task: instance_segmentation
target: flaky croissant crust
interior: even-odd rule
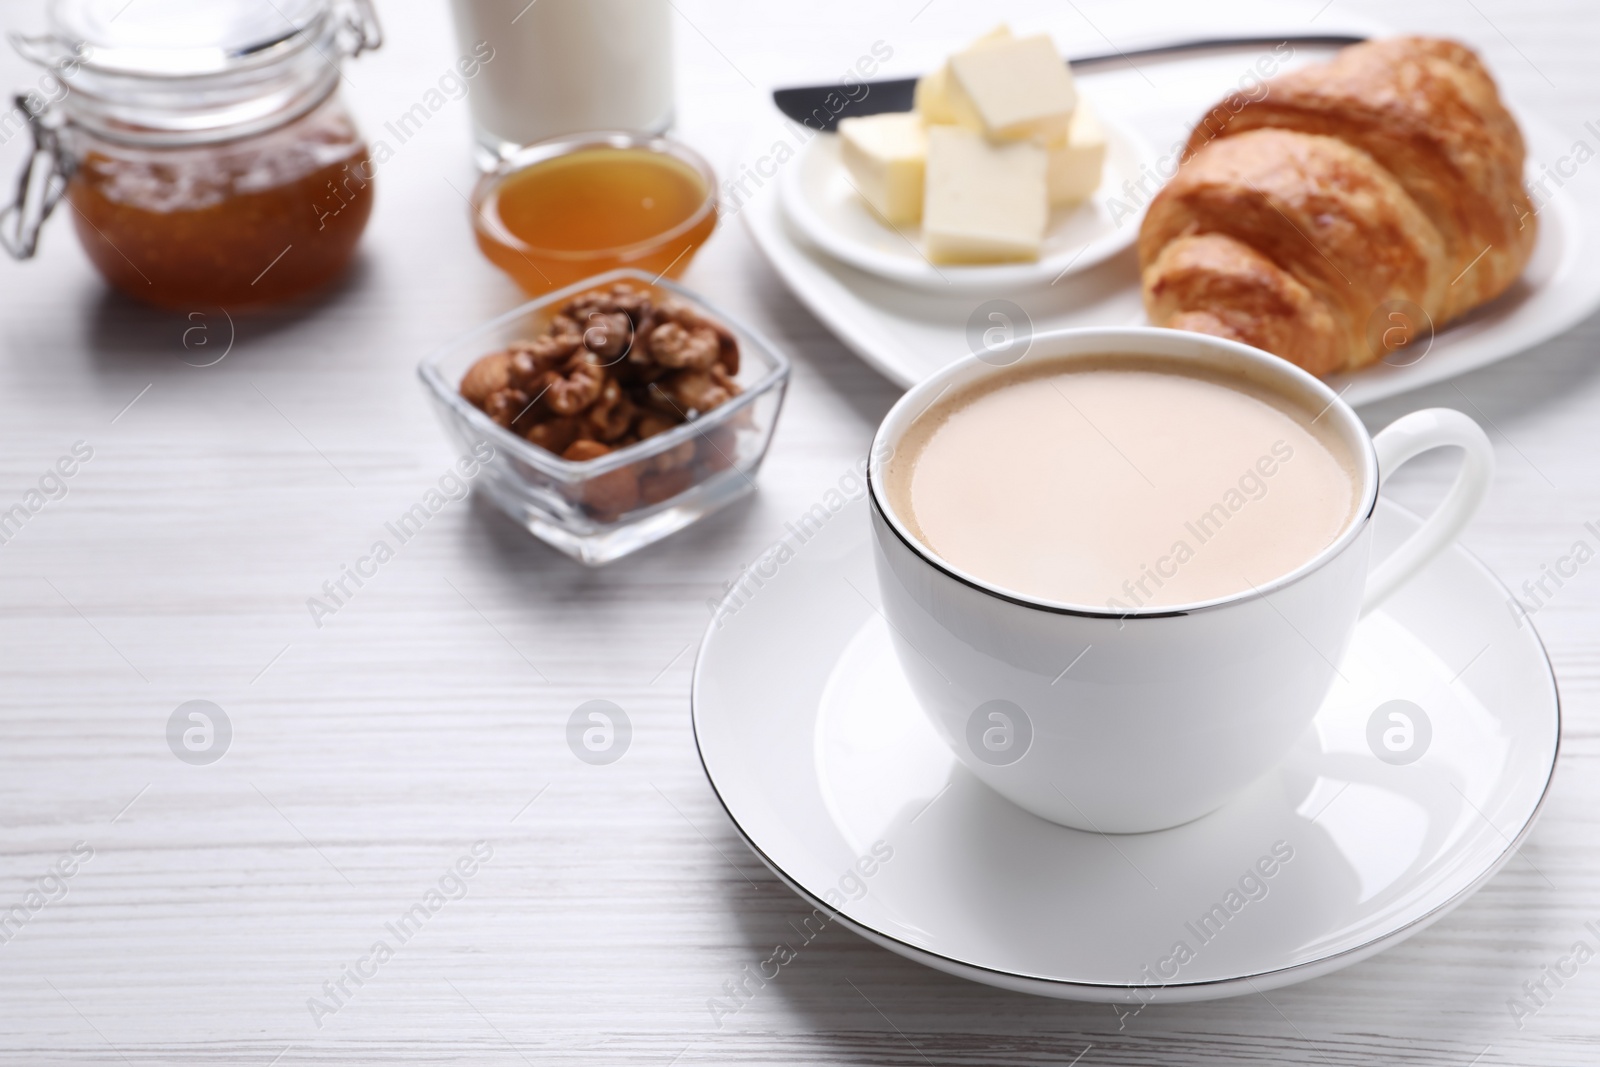
[[[1391,301],[1413,301],[1435,327],[1500,294],[1517,278],[1531,255],[1536,235],[1534,213],[1521,181],[1525,150],[1521,134],[1476,55],[1455,42],[1405,36],[1352,46],[1330,61],[1272,79],[1258,100],[1233,100],[1212,110],[1192,133],[1184,167],[1152,202],[1141,231],[1140,253],[1147,310],[1153,323],[1224,335],[1266,348],[1320,374],[1359,367],[1384,354],[1367,337],[1372,316]]]

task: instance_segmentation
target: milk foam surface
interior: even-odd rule
[[[997,384],[944,399],[912,424],[886,468],[888,502],[917,538],[950,564],[989,584],[1029,597],[1100,609],[1127,610],[1188,604],[1251,590],[1295,570],[1333,542],[1355,517],[1357,476],[1346,446],[1314,425],[1315,415],[1261,387],[1179,371],[1167,363],[1117,360],[1097,365],[1075,361],[999,379]]]

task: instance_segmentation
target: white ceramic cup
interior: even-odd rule
[[[1459,535],[1485,496],[1493,468],[1493,447],[1477,424],[1456,410],[1430,409],[1406,415],[1372,438],[1349,406],[1321,381],[1277,357],[1248,346],[1197,334],[1150,328],[1068,330],[1036,336],[1023,359],[1005,368],[968,356],[909,389],[884,419],[874,441],[869,468],[871,510],[882,604],[904,672],[938,732],[965,766],[999,793],[1035,815],[1075,828],[1099,832],[1143,832],[1178,825],[1213,811],[1281,761],[1317,712],[1360,616],[1384,600]],[[988,583],[944,561],[913,536],[885,493],[884,466],[912,421],[944,393],[1042,361],[1123,354],[1172,358],[1269,385],[1308,408],[1344,442],[1357,467],[1355,517],[1335,541],[1295,570],[1265,585],[1197,604],[1127,611],[1050,601]],[[1417,454],[1446,446],[1462,448],[1465,460],[1447,496],[1411,539],[1369,571],[1372,521],[1381,482]],[[1027,462],[997,450],[1000,462]]]

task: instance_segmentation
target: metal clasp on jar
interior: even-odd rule
[[[344,26],[340,38],[347,55],[352,57],[380,48],[383,42],[383,33],[371,0],[349,0],[349,10],[344,12]]]
[[[30,153],[20,173],[13,202],[0,212],[0,241],[14,258],[21,260],[32,258],[36,252],[40,230],[63,196],[75,168],[75,160],[64,148],[60,134],[62,120],[48,111],[35,111],[22,93],[14,97],[15,107],[26,116],[33,143]]]

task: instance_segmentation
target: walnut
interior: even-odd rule
[[[675,418],[653,412],[645,412],[639,418],[635,426],[635,431],[641,439],[646,439],[670,429],[682,422],[682,418]]]
[[[583,345],[591,352],[607,361],[614,361],[628,353],[633,346],[634,334],[632,321],[626,314],[619,312],[605,312],[596,310],[589,313],[584,321],[585,327],[582,336]]]
[[[665,471],[646,473],[640,476],[638,486],[639,495],[643,504],[652,504],[659,503],[678,495],[690,488],[694,481],[694,472],[689,466],[682,466]]]
[[[539,392],[539,386],[535,384],[546,373],[554,370],[580,349],[581,334],[568,337],[546,336],[531,342],[519,342],[512,346],[510,373],[513,384],[532,394]]]
[[[612,449],[607,445],[597,441],[589,440],[576,440],[560,453],[564,459],[576,462],[581,462],[596,458],[610,453]]]
[[[600,441],[614,441],[627,434],[637,413],[637,408],[614,379],[607,378],[599,395],[584,417]]]
[[[661,365],[674,369],[687,368],[705,370],[718,361],[721,349],[717,333],[708,327],[700,326],[688,328],[675,321],[669,321],[655,327],[648,337],[650,352]]]
[[[582,501],[596,520],[602,522],[611,522],[636,507],[639,501],[638,475],[631,467],[624,467],[592,478],[583,486]]]
[[[490,396],[511,386],[510,369],[513,355],[509,350],[489,354],[476,361],[463,376],[459,388],[460,395],[475,406],[484,408]]]
[[[649,386],[649,394],[659,411],[664,404],[666,409],[676,411],[685,419],[695,418],[721,405],[738,393],[738,388],[725,373],[719,364],[707,370],[680,370]]]
[[[563,314],[581,322],[591,313],[597,311],[604,313],[623,313],[636,322],[653,307],[649,292],[625,282],[618,282],[608,290],[594,290],[580,295],[572,300],[563,310]]]
[[[609,309],[627,314],[636,325],[653,311],[654,305],[649,291],[635,287],[627,282],[619,282],[613,286],[609,294]]]
[[[691,305],[676,297],[667,297],[657,304],[658,315],[665,321],[672,321],[688,327],[709,326],[710,322],[698,313]]]
[[[557,454],[563,454],[574,442],[591,435],[580,418],[573,416],[564,416],[549,419],[536,423],[526,431],[525,436],[531,442]]]
[[[545,392],[545,398],[551,410],[558,415],[574,415],[584,410],[599,397],[606,378],[604,369],[590,361],[583,352],[579,352],[564,363]]]
[[[677,422],[685,421],[687,414],[683,407],[679,405],[673,395],[666,392],[664,387],[667,383],[666,379],[649,383],[643,391],[644,404],[649,411]]]
[[[715,335],[718,345],[718,357],[729,375],[737,374],[740,364],[738,343],[731,331],[721,324],[703,316],[689,305],[675,298],[669,298],[657,306],[656,313],[658,321],[675,323],[692,333],[701,330],[709,330]]]
[[[669,373],[669,369],[657,362],[651,353],[647,343],[635,343],[624,358],[611,365],[609,369],[619,382],[631,390],[638,391]],[[647,338],[650,330],[654,328],[653,320],[649,320],[639,327],[636,336],[640,338]]]
[[[526,351],[542,361],[558,361],[573,352],[582,341],[583,332],[578,323],[563,317],[553,320],[557,326],[555,331],[531,340],[513,343],[513,349]]]
[[[523,433],[532,422],[531,416],[532,400],[526,393],[514,388],[507,388],[490,395],[484,405],[485,412],[495,422],[502,427]]]
[[[533,417],[537,420],[550,417],[551,412],[545,399],[550,387],[559,378],[555,370],[547,370],[531,376],[517,378],[516,388],[529,396],[531,403],[535,406]]]
[[[602,522],[610,522],[639,503],[639,478],[634,466],[625,466],[593,477],[582,484],[579,493],[581,502],[594,518]],[[610,454],[613,450],[600,442],[578,441],[569,446],[562,454],[565,459],[576,462],[582,462]]]
[[[695,440],[689,438],[652,457],[648,462],[648,469],[654,472],[662,473],[689,466],[694,460],[696,452]]]
[[[737,433],[733,426],[720,425],[701,434],[696,446],[698,460],[708,472],[720,471],[733,466],[737,456]]]
[[[561,310],[559,315],[575,323],[584,321],[591,312],[607,310],[608,300],[606,292],[594,290],[579,295],[572,300]]]
[[[540,335],[483,357],[462,377],[461,394],[499,424],[556,455],[580,464],[648,440],[720,406],[741,391],[731,376],[739,369],[738,342],[730,331],[677,299],[655,300],[654,289],[624,282],[580,294],[548,320]],[[686,491],[698,478],[733,465],[737,435],[733,427],[719,427],[565,490],[573,501],[598,522],[611,522],[642,503],[657,504]]]
[[[679,442],[668,450],[651,457],[648,461],[639,461],[651,470],[671,470],[677,467],[684,467],[694,461],[694,442]],[[683,426],[683,419],[674,419],[646,410],[634,423],[634,431],[640,441],[666,432],[676,426]]]

